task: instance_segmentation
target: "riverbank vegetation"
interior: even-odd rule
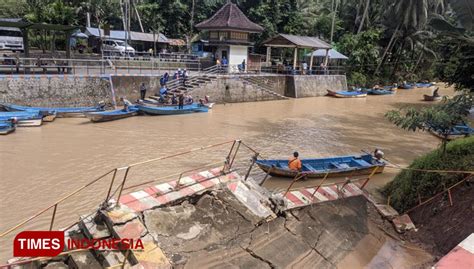
[[[473,19],[474,2],[458,0],[407,0],[393,1],[371,0],[233,0],[252,21],[264,26],[264,32],[253,36],[255,43],[255,52],[265,54],[265,47],[259,46],[263,41],[277,33],[316,36],[332,44],[337,50],[349,56],[346,66],[349,82],[353,84],[372,86],[376,83],[386,84],[400,81],[437,80],[455,83],[461,80],[471,85],[474,78],[469,75],[474,66],[472,59],[474,56]],[[0,17],[21,17],[29,21],[86,26],[87,13],[90,13],[92,27],[111,25],[111,29],[123,29],[122,17],[124,13],[123,1],[113,0],[5,0],[0,2]],[[194,25],[208,18],[228,0],[183,0],[175,1],[153,0],[131,0],[131,26],[133,31],[141,31],[142,24],[145,32],[161,32],[172,38],[181,38],[186,40],[189,50],[191,42],[201,38]],[[51,43],[44,32],[36,36],[32,34],[32,45],[45,48]],[[282,51],[282,55],[291,57],[292,49]]]
[[[468,176],[464,173],[432,173],[410,170],[404,170],[396,176],[394,180],[387,184],[383,189],[383,193],[390,198],[390,205],[400,212],[403,212],[418,204],[420,197],[424,200],[442,191]],[[416,159],[408,168],[412,169],[435,170],[474,171],[474,137],[468,137],[447,143],[446,154],[442,154],[442,149],[440,148]]]

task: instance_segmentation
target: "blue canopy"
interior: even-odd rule
[[[348,58],[348,57],[344,55],[333,49],[330,49],[328,55],[330,59],[342,59],[347,60]],[[325,57],[326,55],[326,50],[324,49],[317,49],[319,50],[313,51],[312,56],[315,57]],[[309,57],[311,56],[311,53],[309,53],[305,55]]]

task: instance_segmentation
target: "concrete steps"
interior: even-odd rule
[[[266,93],[274,96],[280,99],[289,99],[289,97],[287,97],[276,92],[272,90],[272,86],[270,81],[266,79],[265,80],[265,81],[261,78],[257,76],[250,76],[248,77],[242,77],[242,78],[245,82],[250,84],[262,91]]]

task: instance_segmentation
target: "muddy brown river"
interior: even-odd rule
[[[431,93],[432,89],[415,89],[410,91],[400,90],[393,96],[371,96],[360,99],[340,99],[324,97],[218,105],[208,113],[174,116],[140,116],[112,122],[94,124],[85,119],[57,119],[38,128],[18,128],[15,133],[0,138],[0,232],[4,231],[46,207],[110,169],[203,146],[236,139],[240,139],[260,152],[265,157],[277,157],[286,158],[295,150],[299,151],[301,157],[323,157],[359,153],[364,149],[372,151],[375,147],[382,148],[388,160],[405,166],[416,157],[436,147],[440,142],[428,133],[402,131],[382,117],[386,111],[410,104],[428,105],[422,101],[422,95]],[[135,167],[130,172],[126,187],[153,179],[165,182],[164,176],[211,163],[222,162],[230,147],[226,145],[166,160]],[[62,228],[77,220],[81,215],[94,209],[105,197],[110,180],[110,176],[59,204],[54,229]],[[48,230],[52,209],[34,221],[26,224],[22,229]],[[0,265],[11,255],[11,240],[19,230],[0,240]],[[397,170],[387,168],[385,174],[377,175],[368,186],[374,190],[392,179]],[[236,168],[240,168],[243,175],[252,153],[242,147],[238,154]],[[270,178],[264,185],[273,190],[283,190],[290,184],[288,179]],[[294,186],[317,184],[316,180],[301,182]],[[440,93],[444,95],[454,93],[449,89],[441,88]],[[254,175],[260,175],[255,167]]]

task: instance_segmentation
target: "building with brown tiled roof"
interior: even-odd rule
[[[249,35],[252,33],[259,33],[263,31],[263,28],[259,25],[249,20],[236,4],[232,3],[229,1],[210,18],[196,25],[196,28],[206,32],[209,42],[206,49],[212,53],[218,59],[222,62],[225,58],[231,68],[230,70],[234,69],[244,61],[248,63],[248,48],[254,44],[249,39]]]

